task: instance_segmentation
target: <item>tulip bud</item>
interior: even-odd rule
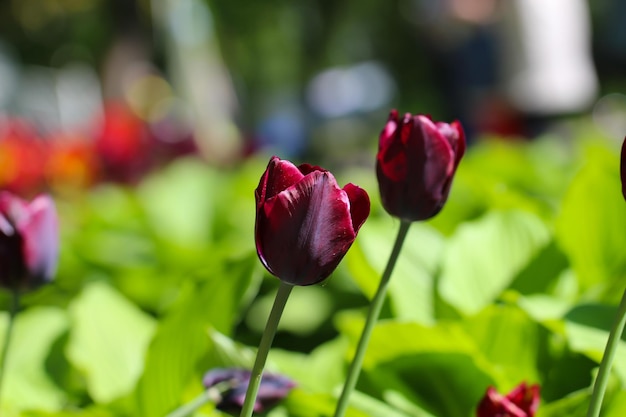
[[[528,386],[524,381],[505,396],[498,393],[493,387],[489,387],[485,395],[480,402],[477,408],[477,417],[533,417],[536,413],[539,405],[540,397],[540,387],[537,385]]]
[[[439,212],[447,199],[454,174],[465,150],[465,135],[459,122],[455,121],[450,124],[432,121],[430,117],[423,115],[412,115],[408,113],[400,121],[397,110],[392,110],[387,123],[380,136],[377,158],[377,174],[382,203],[387,212],[403,220],[414,221],[429,219]]]
[[[333,272],[355,239],[359,229],[368,217],[370,209],[369,197],[364,190],[352,184],[347,184],[342,190],[331,173],[319,167],[306,164],[297,167],[288,161],[272,157],[255,193],[256,203],[256,215],[255,236],[258,256],[268,271],[283,281],[293,285],[311,285],[322,281]]]
[[[620,174],[622,186],[622,193],[625,199],[626,199],[626,137],[622,145],[621,153]]]
[[[234,415],[239,415],[244,404],[247,388],[249,384],[251,372],[243,369],[225,368],[216,368],[206,373],[203,379],[203,385],[208,390],[214,389],[216,392],[211,392],[215,397],[216,408]],[[262,377],[257,397],[254,406],[254,412],[261,413],[276,405],[280,401],[288,395],[291,390],[296,386],[295,382],[284,376],[275,374],[265,373]]]
[[[11,290],[26,290],[35,288],[51,280],[55,272],[58,255],[58,222],[55,206],[52,198],[46,195],[39,195],[30,204],[8,192],[0,192],[0,285]]]

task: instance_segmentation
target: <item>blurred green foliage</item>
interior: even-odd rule
[[[448,204],[434,221],[412,225],[394,274],[381,322],[377,324],[348,416],[469,417],[489,384],[505,392],[522,381],[542,384],[541,417],[584,416],[592,379],[598,365],[626,275],[626,207],[620,192],[617,146],[586,134],[570,142],[548,137],[529,143],[485,141],[470,149],[459,168]],[[200,393],[202,374],[212,367],[250,366],[270,305],[278,281],[263,270],[254,249],[254,190],[268,160],[257,155],[236,168],[222,172],[194,158],[181,159],[133,187],[103,184],[85,194],[57,198],[62,220],[62,258],[56,282],[24,298],[8,360],[6,389],[1,397],[2,416],[52,417],[71,416],[162,416]],[[300,386],[269,416],[314,417],[330,416],[364,321],[367,302],[377,285],[399,223],[380,208],[373,168],[337,171],[337,178],[365,186],[372,198],[372,214],[337,272],[323,286],[295,288],[269,359],[269,369],[292,376]],[[606,415],[617,416],[625,412],[626,355],[618,354],[606,403]],[[197,417],[222,415],[209,404],[196,413]],[[7,313],[0,315],[0,335],[6,323]]]

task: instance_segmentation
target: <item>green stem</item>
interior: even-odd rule
[[[237,379],[231,379],[216,384],[210,387],[192,400],[166,415],[166,417],[185,417],[191,414],[208,402],[212,401],[217,405],[221,402],[224,394],[233,389],[238,385]]]
[[[410,226],[412,222],[406,221],[402,221],[391,253],[386,268],[383,273],[379,286],[370,304],[368,314],[356,351],[354,358],[350,366],[346,380],[334,414],[335,417],[342,417],[347,409],[349,398],[356,385],[370,338],[383,306],[388,286],[390,279],[404,241]]]
[[[185,404],[179,408],[168,414],[166,417],[183,417],[187,416],[191,414],[205,404],[213,399],[213,398],[209,390],[201,392],[201,394],[188,403]]]
[[[11,291],[11,306],[9,312],[9,317],[4,339],[4,345],[2,351],[2,355],[0,358],[0,399],[2,398],[1,394],[2,390],[2,384],[5,372],[6,366],[6,362],[15,320],[17,314],[19,309],[19,290],[15,289]]]
[[[622,335],[624,327],[626,323],[626,288],[622,297],[614,323],[610,333],[600,366],[598,374],[595,381],[592,395],[587,415],[587,417],[598,417],[600,413],[602,402],[607,386],[610,373],[610,369]]]
[[[278,291],[263,334],[260,343],[253,368],[251,372],[250,379],[240,417],[252,417],[257,395],[261,381],[263,369],[275,335],[279,321],[293,286],[281,281]]]

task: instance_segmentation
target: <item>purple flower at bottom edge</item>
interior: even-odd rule
[[[250,379],[251,372],[245,369],[229,368],[216,368],[207,372],[203,379],[203,385],[208,390],[215,387],[220,395],[215,408],[234,415],[239,415],[244,404],[246,393]],[[262,377],[261,382],[254,407],[254,412],[261,413],[266,411],[274,406],[288,395],[291,390],[296,386],[295,382],[285,376],[277,374],[264,373]]]

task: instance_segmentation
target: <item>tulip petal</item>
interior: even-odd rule
[[[454,156],[450,145],[439,132],[433,122],[426,117],[418,116],[414,118],[414,132],[412,139],[408,144],[406,152],[414,157],[409,165],[406,183],[407,190],[412,190],[412,192],[405,191],[405,194],[409,200],[409,207],[420,207],[429,208],[429,213],[419,213],[423,216],[430,217],[440,210],[446,200],[448,191],[447,183],[454,171]]]
[[[328,171],[318,166],[306,163],[298,166],[298,169],[301,173],[304,176],[315,171]]]
[[[0,211],[0,234],[1,234],[8,237],[14,235],[15,231],[14,227],[13,226],[10,222],[5,216],[1,214],[1,209]]]
[[[399,123],[397,110],[393,109],[390,113],[388,121],[380,135],[380,146],[384,148],[388,147],[388,142],[394,138]]]
[[[58,255],[58,224],[54,202],[51,197],[44,195],[39,196],[29,203],[7,192],[0,192],[0,240],[3,269],[0,280],[4,286],[26,288],[33,288],[47,281],[51,280],[55,271]]]
[[[534,415],[538,409],[540,396],[540,389],[539,385],[533,385],[529,387],[526,383],[522,382],[508,394],[505,397],[520,407],[524,412],[530,416]]]
[[[58,256],[58,221],[54,203],[51,197],[44,195],[40,195],[33,200],[28,209],[29,211],[27,216],[22,216],[18,221],[16,226],[23,238],[24,262],[32,277],[37,281],[48,281],[53,277],[56,267]]]
[[[399,126],[398,114],[396,110],[392,110],[388,121],[380,135],[379,147],[379,151],[377,155],[378,165],[386,177],[393,181],[401,181],[406,178],[407,170],[407,161],[404,143],[400,140],[397,140],[398,129],[402,129],[404,126],[403,124]]]
[[[493,387],[489,387],[485,395],[479,404],[477,410],[477,417],[495,417],[499,416],[518,417],[528,417],[527,414],[506,397],[498,393]]]
[[[0,213],[4,213],[7,219],[10,223],[14,224],[18,223],[20,219],[27,215],[28,211],[28,203],[25,201],[14,195],[9,192],[4,191],[0,193]]]
[[[460,122],[456,120],[449,125],[457,132],[457,139],[456,144],[452,145],[455,157],[455,167],[458,167],[461,159],[465,153],[466,147],[466,140],[464,131]]]
[[[299,182],[266,201],[262,209],[257,212],[257,250],[262,261],[269,271],[284,281],[296,285],[312,285],[325,279],[336,267],[356,237],[349,211],[350,202],[346,193],[339,188],[333,176],[329,172],[315,171],[305,177]]]
[[[453,147],[448,138],[444,135],[433,121],[424,116],[416,116],[414,119],[416,133],[411,137],[420,141],[412,140],[411,145],[417,144],[422,147],[420,155],[424,157],[425,166],[423,170],[425,175],[424,182],[427,187],[435,187],[442,182],[442,178],[446,178],[454,171],[454,158]]]
[[[350,202],[350,214],[354,231],[356,234],[369,215],[370,209],[370,201],[367,192],[361,188],[349,182],[343,189],[346,193]]]
[[[256,190],[257,205],[281,192],[301,180],[304,176],[296,166],[287,160],[281,160],[277,157],[273,156],[270,161],[266,170],[261,178],[259,185]]]

